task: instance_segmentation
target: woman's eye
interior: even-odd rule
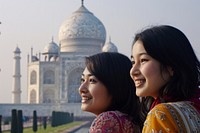
[[[133,66],[135,63],[135,61],[131,60]]]
[[[86,80],[82,78],[81,78],[81,84]]]
[[[148,61],[147,59],[141,59],[141,63],[144,63]]]
[[[90,81],[89,79],[90,83],[94,83],[98,82],[94,79],[90,79]]]

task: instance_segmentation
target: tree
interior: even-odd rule
[[[17,113],[18,120],[17,118],[18,126],[18,133],[23,133],[23,117],[22,110],[18,110],[18,115]]]
[[[11,133],[17,133],[18,132],[17,121],[17,110],[16,109],[12,109],[12,114],[11,127]]]
[[[35,109],[33,112],[33,131],[36,132],[37,132],[37,113]]]
[[[43,128],[46,129],[47,125],[47,118],[45,117],[43,117]]]
[[[2,133],[1,122],[2,124],[2,115],[0,115],[0,133]]]
[[[51,125],[52,127],[56,127],[56,112],[54,110],[52,113],[51,121]]]

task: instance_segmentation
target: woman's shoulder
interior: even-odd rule
[[[122,125],[127,123],[132,124],[132,120],[131,117],[130,117],[126,114],[123,113],[119,111],[108,111],[104,112],[98,115],[96,119],[96,121],[102,121],[106,122],[104,121],[110,121],[108,122],[112,121],[114,123],[118,123]]]
[[[169,130],[174,131],[197,131],[200,129],[200,125],[198,121],[200,120],[200,115],[190,102],[186,101],[180,101],[182,102],[163,103],[157,105],[149,112],[146,120],[144,124],[145,129],[148,130],[152,129],[154,130],[161,131],[159,130],[165,131]],[[192,123],[194,124],[189,124]]]
[[[107,132],[108,130],[114,133],[115,131],[115,133],[122,132],[133,132],[134,125],[131,120],[128,116],[128,115],[125,114],[118,111],[107,111],[105,112],[104,112],[98,115],[92,123],[91,127],[90,128],[90,132],[94,132],[98,130],[98,131]]]
[[[192,104],[190,101],[182,101],[178,102],[173,102],[165,103],[161,103],[155,106],[150,112],[161,111],[172,114],[173,115],[175,113],[180,113],[178,114],[182,113],[189,114],[187,113],[191,114],[196,115],[198,116],[199,114],[197,110]]]
[[[128,117],[128,115],[123,113],[119,111],[105,111],[107,112],[103,112],[97,116],[100,117],[105,117],[110,116],[113,117],[111,116],[116,117],[120,117],[118,118],[123,117]]]

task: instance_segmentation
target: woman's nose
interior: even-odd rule
[[[130,71],[130,73],[131,77],[136,75],[140,74],[140,71],[136,65],[133,65]]]
[[[81,94],[82,93],[86,93],[88,91],[86,83],[82,83],[79,88],[79,93]]]

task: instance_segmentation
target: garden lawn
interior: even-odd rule
[[[66,130],[82,124],[84,122],[82,121],[76,121],[63,125],[55,127],[51,127],[51,125],[47,125],[46,131],[44,128],[42,127],[44,126],[38,126],[38,129],[36,133],[60,133]],[[28,128],[24,128],[23,130],[23,133],[34,133],[32,129],[32,127]],[[1,133],[10,133],[10,131],[4,131]]]

